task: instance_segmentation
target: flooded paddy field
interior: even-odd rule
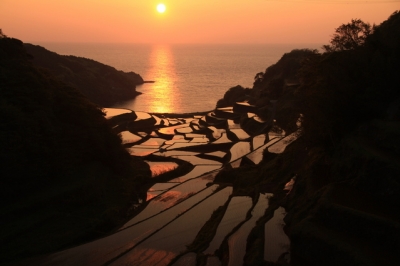
[[[269,198],[273,195],[266,192],[246,195],[236,195],[232,183],[216,182],[215,178],[220,171],[227,168],[231,169],[246,165],[256,165],[262,160],[264,150],[273,153],[280,153],[297,138],[295,134],[287,136],[271,133],[267,129],[256,136],[246,132],[236,120],[224,118],[223,109],[219,111],[220,117],[213,112],[206,115],[180,118],[175,116],[172,118],[124,109],[106,108],[106,114],[115,131],[121,136],[125,147],[132,156],[140,156],[149,164],[154,181],[149,185],[145,195],[136,205],[135,215],[111,235],[83,245],[52,254],[43,259],[41,265],[242,265],[246,254],[246,244],[250,233],[269,208]],[[264,260],[274,262],[288,250],[289,243],[282,230],[281,226],[285,211],[280,207],[270,219],[264,219]],[[190,166],[185,173],[162,180],[158,177],[180,169],[183,161]],[[261,128],[269,129],[268,124],[257,118]],[[255,114],[244,114],[251,119],[255,119]],[[230,117],[235,114],[228,110],[229,114],[225,115]]]

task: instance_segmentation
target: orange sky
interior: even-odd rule
[[[353,18],[359,18],[366,22],[378,24],[385,20],[396,10],[400,10],[400,0],[377,0],[373,1],[361,0],[238,0],[167,0],[163,1],[145,0],[0,0],[0,27],[6,35],[20,39],[25,42],[51,42],[156,43],[327,43],[334,31],[340,24],[349,22]],[[157,13],[156,7],[161,1],[168,7],[164,14]]]

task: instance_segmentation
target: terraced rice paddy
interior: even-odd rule
[[[281,207],[275,210],[273,218],[268,221],[265,225],[265,232],[264,255],[264,259],[267,261],[277,261],[282,254],[287,254],[289,250],[290,244],[289,240],[286,234],[284,233],[283,228],[284,224],[283,219],[285,215],[285,210]]]
[[[132,110],[120,108],[104,108],[104,112],[106,113],[106,118],[110,118],[115,116],[128,113],[132,113]]]
[[[265,211],[268,207],[268,202],[267,195],[260,195],[259,199],[257,203],[252,211],[252,215],[250,219],[245,222],[234,234],[230,236],[228,240],[229,250],[229,266],[238,265],[242,265],[246,250],[246,243],[247,237],[251,230],[256,224],[256,221],[261,217],[262,217]]]
[[[248,197],[242,197],[232,197],[224,216],[219,225],[215,235],[213,239],[210,243],[208,248],[203,252],[206,254],[213,254],[219,248],[227,234],[231,232],[239,223],[245,220],[247,212],[251,208],[252,204],[252,198]]]
[[[214,179],[218,172],[225,167],[238,167],[243,163],[242,159],[247,157],[246,163],[258,164],[262,159],[264,148],[273,153],[282,152],[286,146],[296,139],[296,135],[284,136],[275,133],[271,139],[268,132],[253,136],[229,119],[236,114],[230,109],[222,110],[209,116],[194,116],[190,118],[175,118],[171,119],[141,112],[106,109],[108,117],[117,121],[115,127],[125,128],[120,131],[125,147],[132,155],[141,156],[151,167],[155,178],[160,174],[173,170],[180,165],[171,159],[183,161],[193,166],[190,172],[153,185],[149,189],[135,216],[114,233],[104,238],[50,255],[42,261],[42,265],[195,265],[201,260],[207,265],[242,265],[246,250],[247,238],[259,219],[265,215],[270,194],[260,194],[256,198],[234,195],[232,185],[214,183]],[[279,227],[285,212],[281,209],[276,210],[273,218],[265,224],[265,246],[264,257],[266,261],[276,261],[282,253],[286,252],[288,243]],[[118,119],[118,115],[128,115],[131,120]],[[257,118],[263,129],[269,126]],[[248,119],[255,119],[255,115],[251,112]],[[209,232],[203,235],[207,228],[215,228]],[[221,248],[224,244],[228,246],[228,250]],[[228,260],[220,260],[223,256]],[[200,242],[204,244],[195,246]]]

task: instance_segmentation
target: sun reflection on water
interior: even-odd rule
[[[151,95],[147,104],[149,111],[161,113],[168,113],[176,109],[176,105],[180,105],[179,96],[179,92],[176,88],[176,83],[177,79],[172,52],[169,46],[163,45],[154,45],[150,56],[151,68],[145,75],[147,79],[156,81],[153,86],[149,86],[144,93]],[[140,100],[139,96],[138,100]]]

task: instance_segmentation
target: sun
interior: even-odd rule
[[[157,11],[160,13],[164,13],[166,10],[166,6],[162,3],[161,3],[157,5]]]

